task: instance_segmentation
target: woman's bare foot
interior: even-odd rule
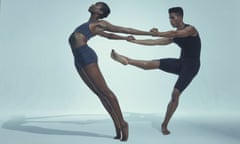
[[[112,49],[111,55],[112,59],[116,60],[117,61],[124,65],[127,65],[128,64],[128,60],[127,57],[125,57],[121,55],[120,55],[113,50]]]
[[[116,128],[116,137],[115,135],[114,139],[120,139],[121,137],[121,129],[120,128]]]
[[[122,126],[122,136],[121,141],[127,141],[128,139],[129,129],[128,124],[129,123],[125,122],[124,123]]]
[[[164,124],[162,124],[161,129],[163,135],[169,135],[170,133],[170,131],[168,130],[166,125]]]

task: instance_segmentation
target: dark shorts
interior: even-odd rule
[[[83,45],[85,46],[80,46],[82,47],[72,49],[73,54],[74,56],[75,64],[78,69],[82,68],[88,65],[93,63],[97,63],[98,59],[96,54],[94,50],[87,45]]]
[[[160,64],[159,68],[164,71],[167,72],[175,74],[179,76],[177,81],[174,87],[180,91],[181,92],[187,87],[198,72],[200,67],[200,62],[199,60],[185,59],[186,60],[179,59],[175,59],[169,58],[167,59],[160,59]]]

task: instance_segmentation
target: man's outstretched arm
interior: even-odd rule
[[[195,28],[191,26],[189,26],[185,28],[180,30],[175,30],[163,32],[159,32],[156,28],[154,28],[150,31],[154,33],[154,36],[165,37],[171,38],[180,37],[185,37],[197,35],[197,32]]]

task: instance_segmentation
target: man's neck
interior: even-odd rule
[[[178,25],[177,29],[180,30],[185,28],[185,26],[184,22],[182,22]]]

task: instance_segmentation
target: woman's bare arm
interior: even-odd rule
[[[103,31],[100,31],[96,33],[96,34],[109,39],[120,40],[128,40],[129,41],[134,39],[134,37],[132,36],[123,36],[112,33],[108,33]]]
[[[158,39],[152,39],[138,40],[132,40],[128,41],[130,42],[142,45],[167,45],[171,43],[172,43],[172,39],[170,38],[162,38]]]
[[[119,26],[113,25],[110,23],[106,21],[103,21],[103,20],[99,22],[98,25],[100,27],[106,31],[121,33],[131,34],[136,35],[153,35],[153,32],[149,32],[136,29],[132,28],[130,28]]]

